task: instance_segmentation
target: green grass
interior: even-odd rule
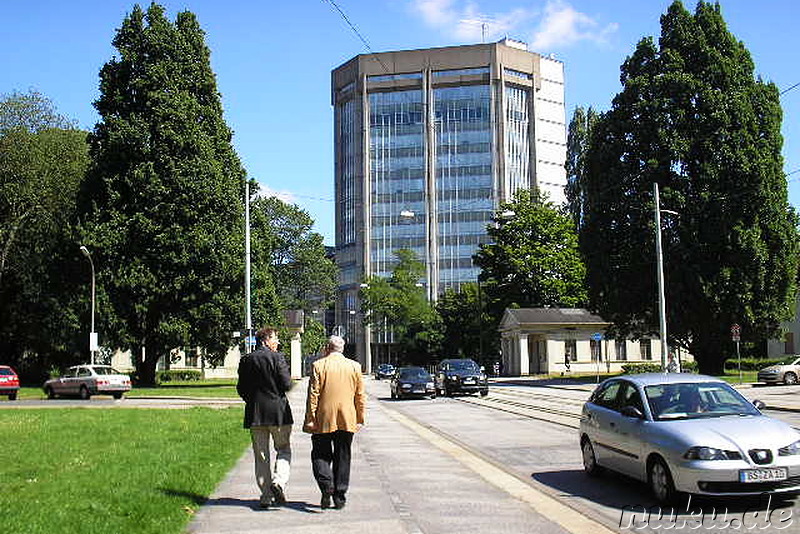
[[[726,371],[724,375],[717,376],[730,384],[735,385],[739,383],[739,375],[738,371]],[[748,371],[742,370],[742,383],[757,383],[758,381],[757,377],[758,371]]]
[[[0,471],[0,510],[4,510],[2,523],[4,532],[34,534],[74,534],[84,533],[169,534],[182,532],[194,513],[241,456],[249,441],[249,434],[241,427],[242,408],[223,409],[195,408],[185,410],[117,409],[111,410],[67,409],[20,409],[0,411],[0,427],[3,431]]]
[[[134,387],[132,391],[125,394],[129,397],[156,396],[174,396],[212,398],[239,398],[236,389],[236,379],[209,379],[200,381],[180,381],[170,382],[153,387]],[[18,399],[42,399],[47,398],[41,387],[22,387],[18,394]],[[112,398],[109,396],[101,396],[101,398]],[[0,397],[0,402],[4,401],[4,397]]]

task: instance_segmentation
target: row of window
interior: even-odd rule
[[[577,341],[573,339],[564,341],[564,350],[565,358],[572,362],[577,361],[578,357],[577,350]],[[620,361],[627,361],[627,345],[625,340],[616,340],[614,346],[614,352],[615,360]],[[652,348],[650,339],[639,340],[640,350],[640,358],[643,360],[652,360]],[[601,346],[600,342],[594,340],[590,340],[591,361],[603,361],[604,355],[601,352]],[[608,360],[608,354],[604,357]]]

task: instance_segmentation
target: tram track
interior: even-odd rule
[[[575,429],[579,428],[579,423],[581,415],[580,410],[567,410],[557,407],[534,404],[524,401],[529,399],[517,400],[512,397],[527,397],[536,398],[564,406],[564,399],[559,397],[533,394],[516,394],[510,395],[506,392],[500,393],[490,389],[490,395],[486,397],[466,397],[454,398],[454,400],[504,412],[536,420],[544,421],[566,427]],[[504,396],[513,398],[502,398]],[[577,407],[575,403],[570,404]]]

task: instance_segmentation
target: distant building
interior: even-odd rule
[[[503,375],[512,376],[540,374],[619,372],[626,363],[661,363],[661,352],[659,339],[656,335],[637,339],[608,339],[604,331],[612,324],[582,308],[523,308],[506,310],[500,325]]]
[[[356,349],[356,356],[369,372],[373,359],[376,364],[391,359],[391,331],[362,329],[358,291],[369,275],[388,275],[395,264],[394,252],[401,248],[411,249],[426,266],[424,283],[429,299],[435,300],[445,289],[476,280],[479,269],[471,262],[478,245],[487,242],[486,228],[500,202],[509,200],[517,190],[537,187],[558,205],[564,201],[566,142],[563,62],[528,51],[525,44],[507,39],[496,43],[359,55],[332,71],[332,101],[335,117],[336,260],[341,270],[336,307],[336,327]]]

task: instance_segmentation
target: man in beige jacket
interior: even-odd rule
[[[351,446],[354,433],[363,425],[366,403],[366,397],[360,364],[345,357],[342,353],[345,343],[340,336],[330,336],[325,351],[325,356],[314,362],[309,382],[305,417],[303,431],[312,434],[312,450],[311,454],[313,474],[322,493],[321,508],[330,508],[332,499],[335,508],[342,509],[345,505],[350,473]]]

